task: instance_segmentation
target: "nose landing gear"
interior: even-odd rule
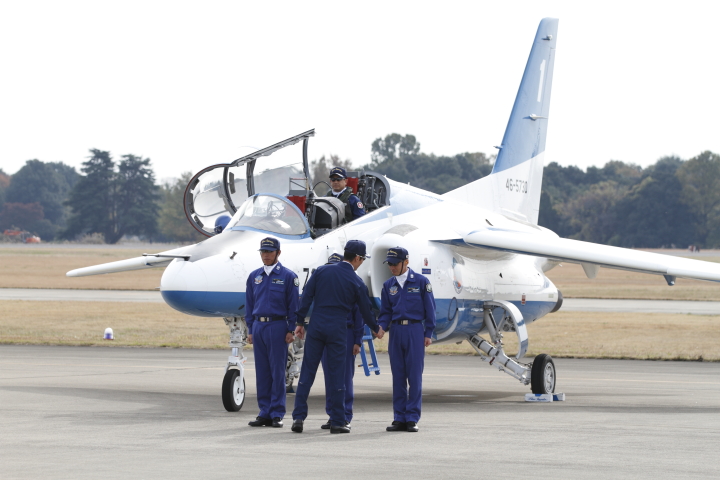
[[[244,403],[246,392],[244,374],[244,364],[247,358],[243,353],[243,348],[246,344],[247,328],[244,317],[223,318],[230,331],[230,338],[229,345],[231,348],[231,354],[228,358],[225,375],[223,380],[221,393],[223,404],[226,410],[230,412],[236,412],[240,410]]]
[[[288,347],[288,352],[286,368],[286,393],[294,393],[293,383],[296,378],[299,378],[304,351],[304,345],[305,341],[298,338],[295,339]]]

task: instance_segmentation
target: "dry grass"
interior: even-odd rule
[[[48,245],[38,246],[18,246],[13,248],[7,247],[0,249],[0,288],[46,288],[81,289],[152,290],[159,286],[164,268],[155,268],[147,270],[76,278],[65,277],[65,273],[73,269],[137,257],[144,253],[156,253],[141,249],[95,248],[59,248]]]
[[[134,303],[2,301],[3,316],[0,322],[0,344],[46,344],[59,345],[173,347],[223,349],[227,348],[228,330],[221,319],[193,317],[182,314],[162,304],[146,304]],[[648,314],[559,312],[548,316],[529,326],[530,346],[529,355],[547,353],[555,357],[617,358],[680,360],[720,361],[720,317],[676,314]],[[427,351],[431,354],[474,354],[472,348],[465,341],[460,345],[433,345]],[[507,352],[516,352],[517,344],[515,334],[505,334]],[[116,340],[112,342],[103,340],[102,335],[106,327],[113,327]],[[387,341],[375,341],[379,351],[386,351]]]
[[[720,361],[720,316],[707,316],[682,314],[629,313],[581,312],[560,312],[545,317],[528,327],[529,341],[528,356],[546,353],[555,357],[648,359],[661,360],[691,360]],[[445,354],[474,354],[472,347],[465,341],[460,345],[440,345],[428,348],[428,353]],[[505,333],[506,351],[515,354],[517,350],[517,337],[511,333]]]
[[[580,265],[566,263],[547,272],[547,276],[567,298],[594,298],[639,299],[715,301],[720,300],[720,287],[717,283],[678,278],[675,286],[669,287],[662,276],[637,273],[611,269],[601,268],[596,279],[588,279]],[[720,262],[720,257],[703,257],[698,259],[706,261]]]
[[[228,340],[228,330],[221,318],[192,317],[178,312],[163,304],[147,303],[101,302],[51,302],[6,300],[0,303],[3,313],[0,322],[0,344],[94,345],[161,347],[210,348],[226,348]],[[112,327],[116,341],[103,341],[103,334],[106,327]]]

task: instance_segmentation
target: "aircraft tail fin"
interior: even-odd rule
[[[546,18],[540,22],[523,76],[494,167],[490,175],[445,194],[444,196],[489,209],[537,225],[544,163],[544,156],[558,25],[558,19]]]

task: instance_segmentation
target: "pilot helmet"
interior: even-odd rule
[[[227,215],[220,215],[215,221],[215,226],[214,230],[216,234],[218,234],[222,233],[226,226],[227,226],[231,219],[231,217]]]

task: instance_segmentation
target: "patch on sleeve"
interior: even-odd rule
[[[299,287],[299,280],[296,276],[294,279],[294,285],[297,287]]]
[[[357,203],[357,207],[360,209],[364,209],[364,206],[362,202],[358,201]]]
[[[427,283],[426,286],[426,290],[428,293],[432,293],[432,285],[429,283]]]

